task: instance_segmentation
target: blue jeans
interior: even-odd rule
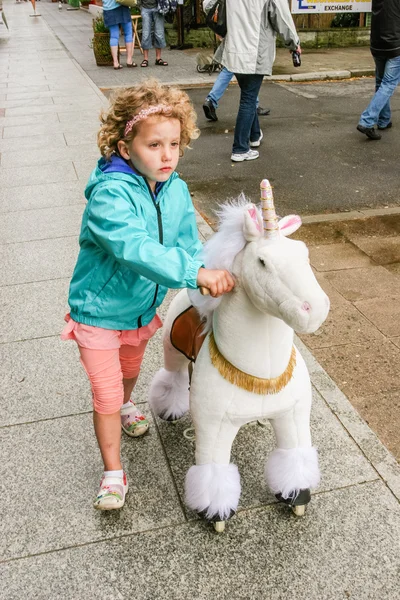
[[[206,98],[208,100],[213,104],[214,108],[218,108],[218,102],[225,92],[230,82],[234,75],[233,73],[229,71],[226,67],[223,67],[216,80],[214,84],[212,89]],[[259,99],[257,97],[257,107],[259,103]]]
[[[112,25],[108,27],[110,32],[110,47],[118,46],[120,33],[120,25]],[[125,23],[121,25],[123,29],[124,35],[125,43],[131,43],[133,40],[132,23]]]
[[[376,124],[382,128],[386,127],[391,120],[391,116],[390,99],[400,81],[400,56],[387,59],[378,57],[374,57],[376,68],[376,91],[370,103],[360,117],[359,125],[364,127],[371,128]]]
[[[153,47],[153,37],[154,39],[154,48],[166,48],[164,28],[164,16],[159,13],[157,9],[148,9],[141,7],[142,25],[142,38],[141,42],[143,50],[148,50]]]
[[[235,126],[233,147],[232,152],[240,154],[248,152],[249,148],[249,142],[258,140],[261,134],[257,112],[257,98],[263,79],[263,75],[249,74],[235,74],[237,80],[241,90],[239,109]]]

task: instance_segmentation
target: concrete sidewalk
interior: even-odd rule
[[[98,485],[101,463],[92,429],[90,391],[80,366],[75,346],[58,340],[67,306],[68,285],[78,250],[77,239],[84,202],[82,189],[98,155],[95,143],[99,109],[106,100],[52,32],[43,18],[30,18],[31,6],[4,1],[11,34],[9,39],[0,41],[0,240],[1,244],[0,331],[2,386],[0,442],[2,463],[0,599],[34,598],[38,600],[106,597],[111,599],[176,600],[252,599],[278,600],[399,599],[398,575],[400,564],[400,473],[399,466],[299,339],[299,344],[311,372],[315,398],[312,420],[314,443],[319,447],[322,479],[304,519],[296,519],[269,494],[262,479],[264,459],[274,446],[270,428],[252,424],[242,429],[234,445],[233,460],[240,468],[243,489],[240,510],[221,537],[186,509],[183,503],[183,482],[186,469],[193,463],[194,443],[182,435],[191,424],[189,415],[174,426],[161,422],[152,423],[150,434],[141,440],[123,439],[123,459],[132,487],[125,507],[119,514],[98,514],[90,504]],[[160,334],[150,343],[136,396],[145,405],[149,382],[161,363]],[[204,239],[211,231],[199,216],[199,230]],[[37,6],[44,12],[44,0]]]

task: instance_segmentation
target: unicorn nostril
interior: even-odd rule
[[[302,306],[302,309],[307,312],[310,312],[311,308],[310,304],[308,302],[304,302]]]

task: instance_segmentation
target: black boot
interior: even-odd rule
[[[213,121],[218,121],[218,117],[217,117],[215,108],[211,101],[210,100],[206,100],[203,105],[203,110],[205,115],[208,120]]]

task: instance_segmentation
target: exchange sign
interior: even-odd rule
[[[310,13],[325,13],[348,12],[371,12],[371,1],[359,0],[350,0],[343,2],[343,0],[291,0],[291,11],[293,14]]]

